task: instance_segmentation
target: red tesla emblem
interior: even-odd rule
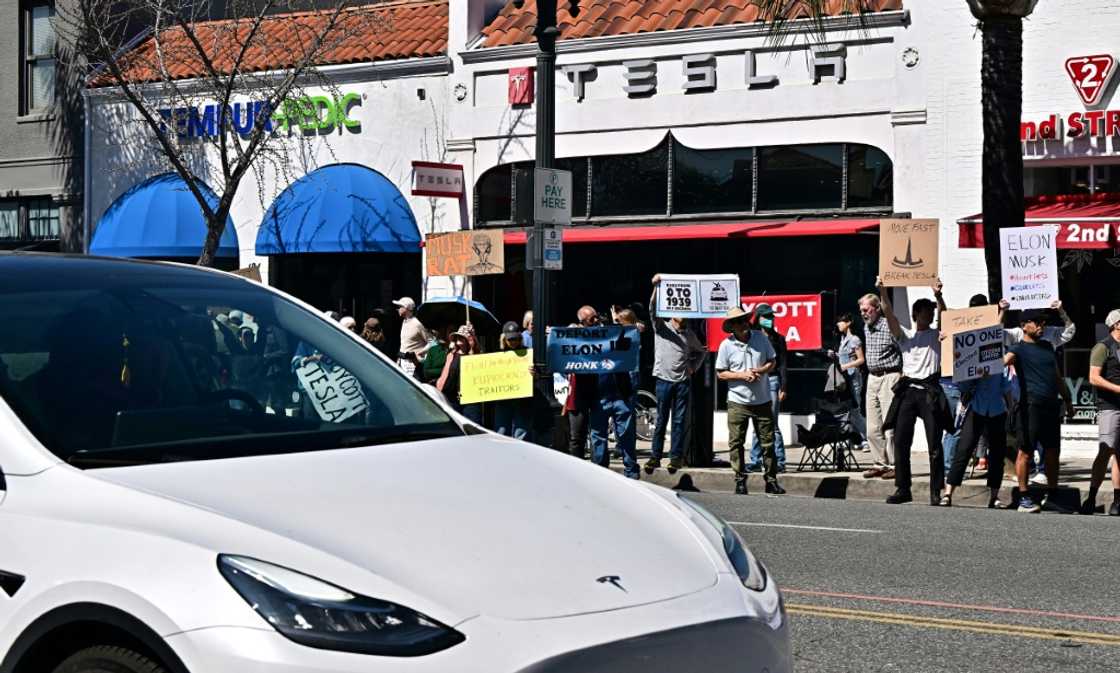
[[[532,105],[534,96],[534,70],[530,67],[518,67],[508,69],[508,101],[510,105],[517,106]]]
[[[1069,58],[1066,62],[1066,69],[1085,106],[1093,106],[1100,102],[1102,96],[1109,83],[1115,69],[1115,59],[1109,54]]]

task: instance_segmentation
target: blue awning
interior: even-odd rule
[[[207,230],[206,223],[201,207],[181,177],[174,173],[165,173],[148,179],[134,186],[115,200],[97,224],[90,247],[90,253],[98,255],[120,257],[168,258],[197,258],[201,253]],[[237,235],[232,219],[228,218],[215,255],[220,258],[239,258],[239,249]],[[210,207],[216,207],[219,199],[208,186],[198,183]]]
[[[376,171],[357,164],[335,164],[318,169],[291,184],[276,200],[265,215],[258,233],[255,252],[259,255],[272,255],[298,253],[406,252],[419,254],[421,239],[415,218],[405,198],[392,182]]]

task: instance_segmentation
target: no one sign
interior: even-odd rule
[[[990,375],[1003,375],[1003,355],[1004,329],[999,325],[958,333],[953,336],[953,355],[954,359],[953,376],[954,381],[963,381],[975,379]]]

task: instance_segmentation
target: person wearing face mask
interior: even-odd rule
[[[780,406],[786,397],[788,347],[786,338],[775,329],[774,322],[775,313],[773,307],[766,303],[760,303],[755,308],[755,327],[765,335],[770,342],[776,355],[775,368],[768,374],[767,381],[770,390],[774,424],[774,442],[778,473],[786,471],[786,459],[784,441],[779,424]],[[757,432],[752,443],[749,471],[762,471],[762,448]]]

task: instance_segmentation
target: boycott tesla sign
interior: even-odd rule
[[[267,132],[289,132],[292,126],[298,126],[302,132],[326,134],[336,130],[361,131],[361,123],[351,117],[352,108],[362,105],[362,94],[348,93],[339,98],[318,95],[285,100],[275,111],[265,100],[231,104],[223,109],[217,104],[162,109],[158,111],[164,122],[161,126],[161,132],[173,125],[178,138],[216,138],[220,130],[226,129],[247,138],[255,126],[262,125]]]
[[[751,313],[759,303],[766,303],[774,309],[774,328],[786,338],[788,350],[805,351],[818,350],[822,348],[821,295],[817,294],[807,295],[780,295],[748,296],[740,297],[743,309]],[[708,350],[715,352],[726,335],[722,330],[722,318],[708,320]]]

